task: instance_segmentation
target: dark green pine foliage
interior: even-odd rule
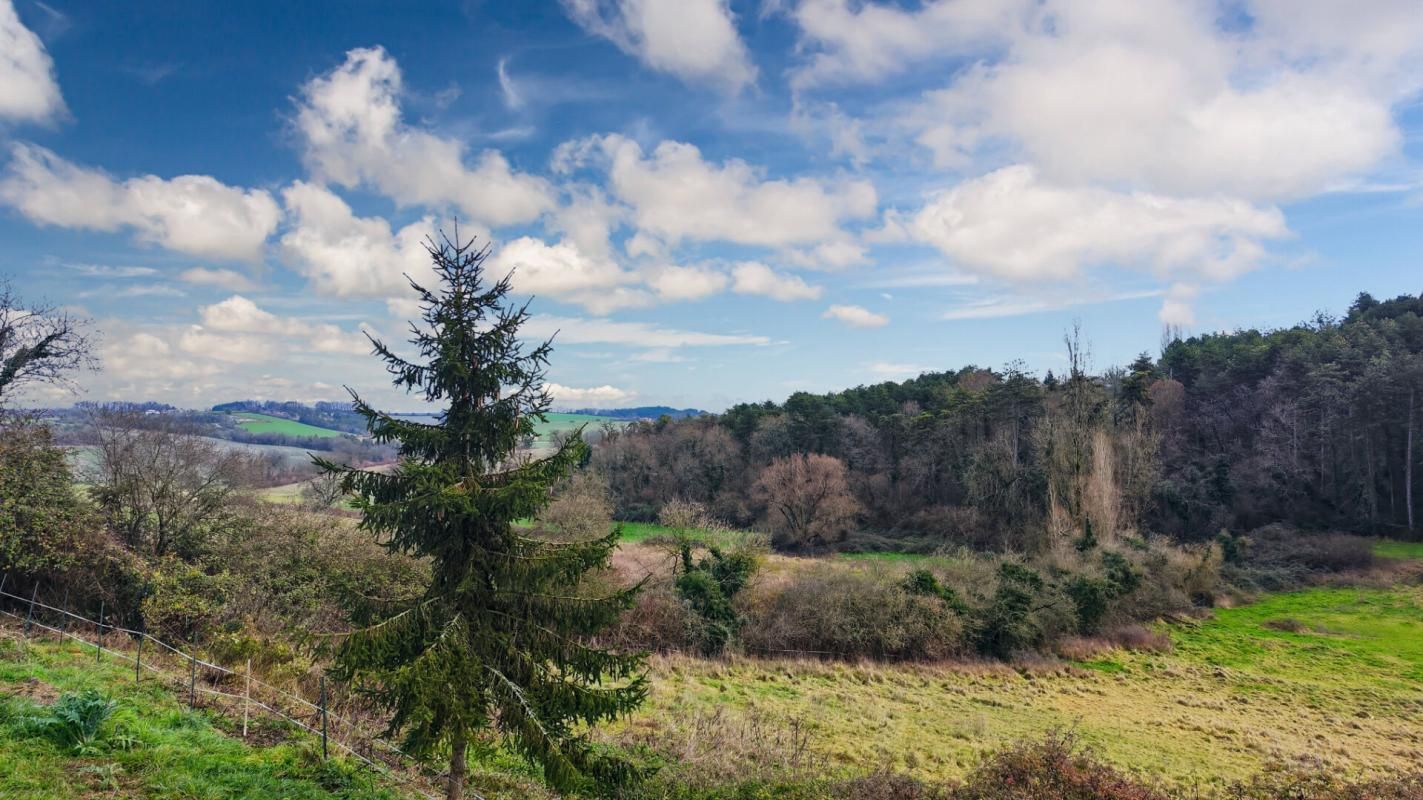
[[[551,401],[543,383],[551,342],[526,350],[517,337],[528,307],[511,304],[509,276],[486,286],[482,269],[488,250],[458,241],[427,244],[440,285],[433,291],[410,281],[421,302],[423,325],[411,325],[418,361],[407,360],[373,337],[374,353],[385,361],[396,385],[445,409],[435,424],[415,423],[378,411],[352,392],[355,410],[364,417],[375,441],[399,444],[400,466],[389,474],[318,462],[324,471],[339,474],[362,514],[362,526],[393,550],[430,561],[433,578],[421,597],[385,620],[348,636],[338,648],[334,676],[368,692],[392,713],[389,735],[401,735],[407,752],[421,758],[451,757],[451,797],[461,796],[466,747],[500,743],[540,765],[549,784],[566,789],[592,782],[611,786],[634,776],[633,767],[589,742],[589,727],[630,713],[647,695],[643,659],[588,646],[587,638],[609,624],[632,603],[637,587],[594,598],[576,590],[581,576],[607,564],[618,534],[591,541],[557,543],[521,534],[512,521],[537,516],[550,500],[550,488],[574,469],[588,447],[576,434],[555,453],[539,460],[517,457],[516,446],[534,433]]]

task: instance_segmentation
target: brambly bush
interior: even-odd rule
[[[826,564],[803,570],[785,584],[753,588],[744,595],[743,612],[746,618],[741,638],[747,652],[775,654],[793,652],[847,659],[928,660],[962,655],[966,650],[963,623],[942,597],[909,592],[893,574],[849,570]]]

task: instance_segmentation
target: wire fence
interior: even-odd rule
[[[0,578],[0,615],[21,622],[26,638],[48,633],[92,648],[96,665],[108,658],[132,663],[136,684],[150,673],[193,708],[213,709],[235,720],[240,714],[243,739],[261,736],[253,717],[257,714],[279,719],[320,738],[323,758],[330,758],[332,748],[431,800],[436,797],[419,786],[408,770],[413,763],[398,747],[375,733],[380,724],[373,720],[356,718],[352,704],[335,701],[323,673],[318,678],[318,695],[315,701],[296,693],[272,685],[253,676],[251,659],[236,669],[207,661],[142,631],[111,623],[103,603],[95,620],[69,610],[67,598],[57,607],[39,601],[39,583],[34,585],[28,597],[7,592],[8,574]]]

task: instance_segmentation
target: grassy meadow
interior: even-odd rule
[[[341,431],[318,427],[285,418],[250,412],[236,412],[231,415],[245,431],[255,434],[264,434],[268,433],[296,437],[332,438],[344,435]]]
[[[597,429],[604,422],[620,423],[625,421],[609,417],[559,412],[551,412],[546,415],[546,420],[538,425],[535,444],[536,448],[552,446],[554,434],[570,432],[586,425],[589,430]]]
[[[1271,763],[1311,758],[1356,773],[1417,766],[1423,758],[1423,587],[1388,589],[1318,589],[1270,597],[1246,607],[1217,610],[1203,622],[1168,626],[1175,650],[1168,653],[1107,652],[1087,660],[1014,667],[999,664],[897,665],[735,659],[721,662],[677,657],[656,658],[650,704],[623,727],[621,735],[645,741],[696,739],[725,744],[755,730],[766,740],[744,742],[746,757],[802,731],[810,748],[832,769],[867,770],[891,768],[929,779],[961,777],[987,752],[1056,730],[1071,731],[1112,764],[1180,784],[1219,784],[1248,775]],[[731,734],[724,740],[705,730],[710,718]]]

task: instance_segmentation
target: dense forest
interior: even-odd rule
[[[932,545],[950,541],[1002,549],[1037,549],[1058,537],[1102,537],[1128,531],[1162,533],[1191,542],[1278,522],[1296,527],[1409,537],[1417,533],[1416,424],[1423,373],[1423,298],[1405,296],[1383,302],[1361,293],[1342,319],[1323,315],[1288,329],[1242,331],[1169,339],[1157,359],[1144,352],[1128,366],[1094,373],[1082,334],[1075,329],[1064,337],[1069,365],[1065,373],[1037,378],[1015,363],[999,371],[971,366],[827,394],[795,393],[782,403],[737,404],[719,416],[640,423],[610,436],[593,458],[609,483],[620,518],[649,520],[670,500],[691,500],[740,525],[765,525],[789,546],[871,546],[877,535]]]

